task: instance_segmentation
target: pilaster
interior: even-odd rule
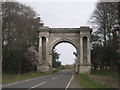
[[[80,65],[84,64],[83,63],[83,39],[84,38],[80,37]]]
[[[87,40],[87,64],[90,65],[91,63],[91,56],[90,43],[90,37],[88,37]]]

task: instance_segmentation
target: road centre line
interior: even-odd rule
[[[73,80],[74,74],[73,74],[70,81],[69,82],[66,88],[64,89],[67,90],[72,80]]]
[[[61,75],[59,76],[61,76],[65,75],[63,74]]]
[[[26,89],[29,90],[36,87],[40,86],[48,82],[46,81],[44,82],[39,84],[29,88],[30,89]]]
[[[51,79],[53,80],[58,78],[58,76],[54,78]]]

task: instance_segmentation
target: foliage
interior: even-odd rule
[[[100,70],[113,71],[111,72],[116,71],[119,69],[118,66],[119,61],[118,57],[119,59],[118,55],[119,56],[117,52],[115,51],[114,47],[107,46],[105,47],[101,47],[97,46],[99,47],[94,48],[94,50],[92,50],[92,62],[95,72],[96,70]]]
[[[107,42],[107,39],[111,39],[113,36],[114,29],[111,28],[114,26],[117,22],[118,24],[118,15],[117,17],[118,13],[117,6],[117,2],[98,2],[96,6],[96,9],[95,9],[93,14],[91,18],[90,19],[91,24],[92,22],[93,28],[97,31],[94,33],[99,35],[97,36],[100,36],[101,40],[101,43],[105,44],[103,45],[105,46]]]
[[[23,68],[24,71],[22,72],[26,72],[35,71],[37,70],[37,66],[39,62],[39,57],[40,59],[39,54],[35,49],[34,47],[31,47],[29,48],[28,49],[25,53],[25,60],[23,66],[24,70]]]
[[[119,53],[120,47],[120,26],[118,22],[119,21],[118,16],[118,3],[116,2],[98,2],[97,4],[94,12],[90,19],[91,24],[93,25],[93,29],[94,31],[91,36],[92,40],[91,39],[92,47],[92,58],[93,70],[99,70],[103,71],[107,70],[112,72],[114,71],[118,71],[119,69],[119,67],[118,67],[120,63],[120,51]]]
[[[101,71],[103,72],[99,71],[94,71],[90,74],[101,76],[103,76],[110,77],[118,79],[120,77],[118,72],[111,72],[113,73],[106,71]]]
[[[74,54],[77,58],[77,52],[73,52],[73,56]]]
[[[61,62],[59,61],[58,61],[60,54],[57,54],[59,53],[55,51],[57,50],[53,49],[52,54],[52,62],[53,68],[60,67],[61,66]]]
[[[34,11],[29,7],[24,5],[17,2],[3,2],[2,5],[2,12],[3,16],[2,27],[2,39],[3,55],[3,59],[2,63],[3,67],[3,72],[16,73],[22,73],[23,65],[23,64],[25,61],[25,53],[28,48],[28,47],[33,46],[37,47],[38,45],[37,46],[38,38],[37,40],[38,33],[35,31],[40,27],[40,23],[37,18],[36,20],[37,15],[36,15],[35,11]]]

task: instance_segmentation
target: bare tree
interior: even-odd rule
[[[33,46],[37,46],[38,44],[38,35],[37,30],[41,25],[40,26],[41,19],[39,19],[38,21],[36,12],[29,7],[17,2],[3,2],[2,5],[3,20],[2,23],[2,38],[3,56],[3,71],[8,72],[17,72],[21,73],[22,69],[22,67],[25,57],[25,53],[28,48],[28,47]],[[16,69],[13,69],[14,68]]]

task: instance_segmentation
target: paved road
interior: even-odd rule
[[[19,82],[8,84],[9,85],[5,85],[1,88],[4,88],[1,90],[10,90],[7,88],[22,88],[22,90],[23,90],[24,87],[24,90],[32,90],[36,88],[63,88],[67,89],[70,84],[72,79],[73,79],[74,74],[72,70],[68,69],[67,69],[65,70],[64,70],[55,74],[41,77],[27,80]]]

